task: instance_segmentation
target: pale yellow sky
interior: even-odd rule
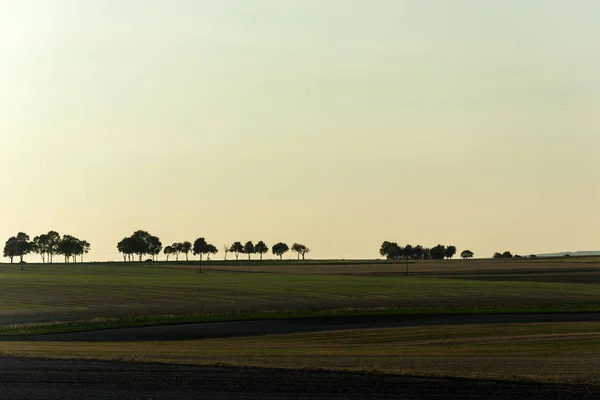
[[[600,117],[600,49],[595,42],[600,35],[600,2],[589,0],[488,1],[314,0],[200,0],[158,1],[0,0],[0,177],[2,183],[0,237],[5,239],[23,230],[32,236],[54,229],[92,242],[91,260],[117,259],[116,242],[137,229],[150,230],[166,244],[203,236],[219,248],[234,241],[301,242],[311,247],[313,258],[375,258],[382,240],[431,246],[441,243],[473,250],[481,258],[503,250],[524,253],[600,248]]]

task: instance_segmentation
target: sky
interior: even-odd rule
[[[600,46],[600,2],[593,0],[452,0],[225,0],[0,0],[0,240],[24,231],[32,236],[54,230],[88,240],[93,245],[88,260],[117,260],[116,242],[140,228],[159,236],[164,244],[204,237],[220,249],[234,241],[301,242],[312,249],[311,258],[377,258],[383,240],[425,245],[450,244],[484,258],[505,250],[523,254],[600,248]]]

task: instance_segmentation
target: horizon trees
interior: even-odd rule
[[[280,260],[282,259],[283,255],[289,251],[289,249],[288,245],[282,242],[279,242],[272,247],[272,253],[277,256],[279,256]]]
[[[12,264],[15,257],[19,257],[22,264],[24,256],[31,253],[35,253],[40,255],[43,263],[47,262],[52,263],[54,254],[60,254],[65,256],[65,264],[72,260],[77,263],[77,256],[81,256],[81,262],[83,262],[83,255],[88,253],[91,248],[90,243],[85,240],[81,240],[71,235],[66,235],[61,238],[60,234],[51,230],[48,234],[44,234],[37,236],[30,240],[30,236],[25,233],[21,232],[7,240],[4,250],[4,257],[10,258]]]
[[[204,260],[203,259],[203,255],[206,254],[207,256],[207,262],[210,258],[210,254],[217,254],[218,250],[215,245],[209,244],[203,237],[195,240],[193,246],[193,255],[200,255],[200,261]]]
[[[384,257],[388,260],[412,259],[419,260],[429,260],[427,259],[441,260],[447,258],[451,258],[456,254],[457,250],[455,246],[446,246],[439,244],[431,248],[425,248],[419,244],[414,246],[409,244],[404,247],[402,247],[396,242],[383,241],[379,251],[380,255]]]
[[[461,257],[466,260],[467,259],[472,258],[474,257],[474,253],[472,251],[468,250],[464,250],[461,254]]]
[[[239,242],[234,242],[231,246],[229,250],[229,252],[234,253],[234,254],[236,258],[236,262],[239,258],[239,254],[244,252],[244,246],[238,241]]]
[[[269,249],[269,248],[263,241],[260,241],[256,244],[255,248],[255,252],[259,254],[260,254],[260,260],[262,260],[264,254],[268,253]]]
[[[306,246],[302,244],[296,243],[295,242],[292,246],[291,250],[297,253],[298,255],[298,259],[299,261],[301,255],[302,257],[303,261],[305,259],[305,255],[310,252],[310,249]]]
[[[139,256],[139,261],[141,262],[144,255],[150,255],[154,261],[157,254],[159,254],[162,249],[162,244],[159,238],[150,234],[147,231],[139,230],[133,233],[130,237],[127,237],[118,242],[117,247],[118,251],[123,254],[124,260],[128,259],[132,261],[134,253]]]
[[[245,243],[243,247],[243,253],[248,255],[248,260],[251,260],[251,255],[255,253],[255,247],[252,241],[249,241]]]

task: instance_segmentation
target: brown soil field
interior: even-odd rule
[[[290,400],[309,399],[403,399],[407,400],[428,399],[496,399],[530,399],[541,400],[594,399],[600,397],[600,387],[591,386],[486,380],[406,376],[340,372],[211,366],[203,367],[176,365],[75,360],[63,361],[56,360],[0,358],[0,380],[2,384],[0,399],[22,400],[28,399],[152,399],[156,400],[177,399],[286,399]]]

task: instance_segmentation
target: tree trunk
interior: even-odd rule
[[[263,253],[260,253],[260,259],[262,262],[263,258]]]
[[[235,257],[236,257],[236,261],[238,261],[239,257],[239,254],[236,254]]]
[[[248,258],[250,262],[251,259],[251,254],[248,254]]]
[[[188,254],[189,253],[185,253],[186,257],[186,261],[189,261]]]

